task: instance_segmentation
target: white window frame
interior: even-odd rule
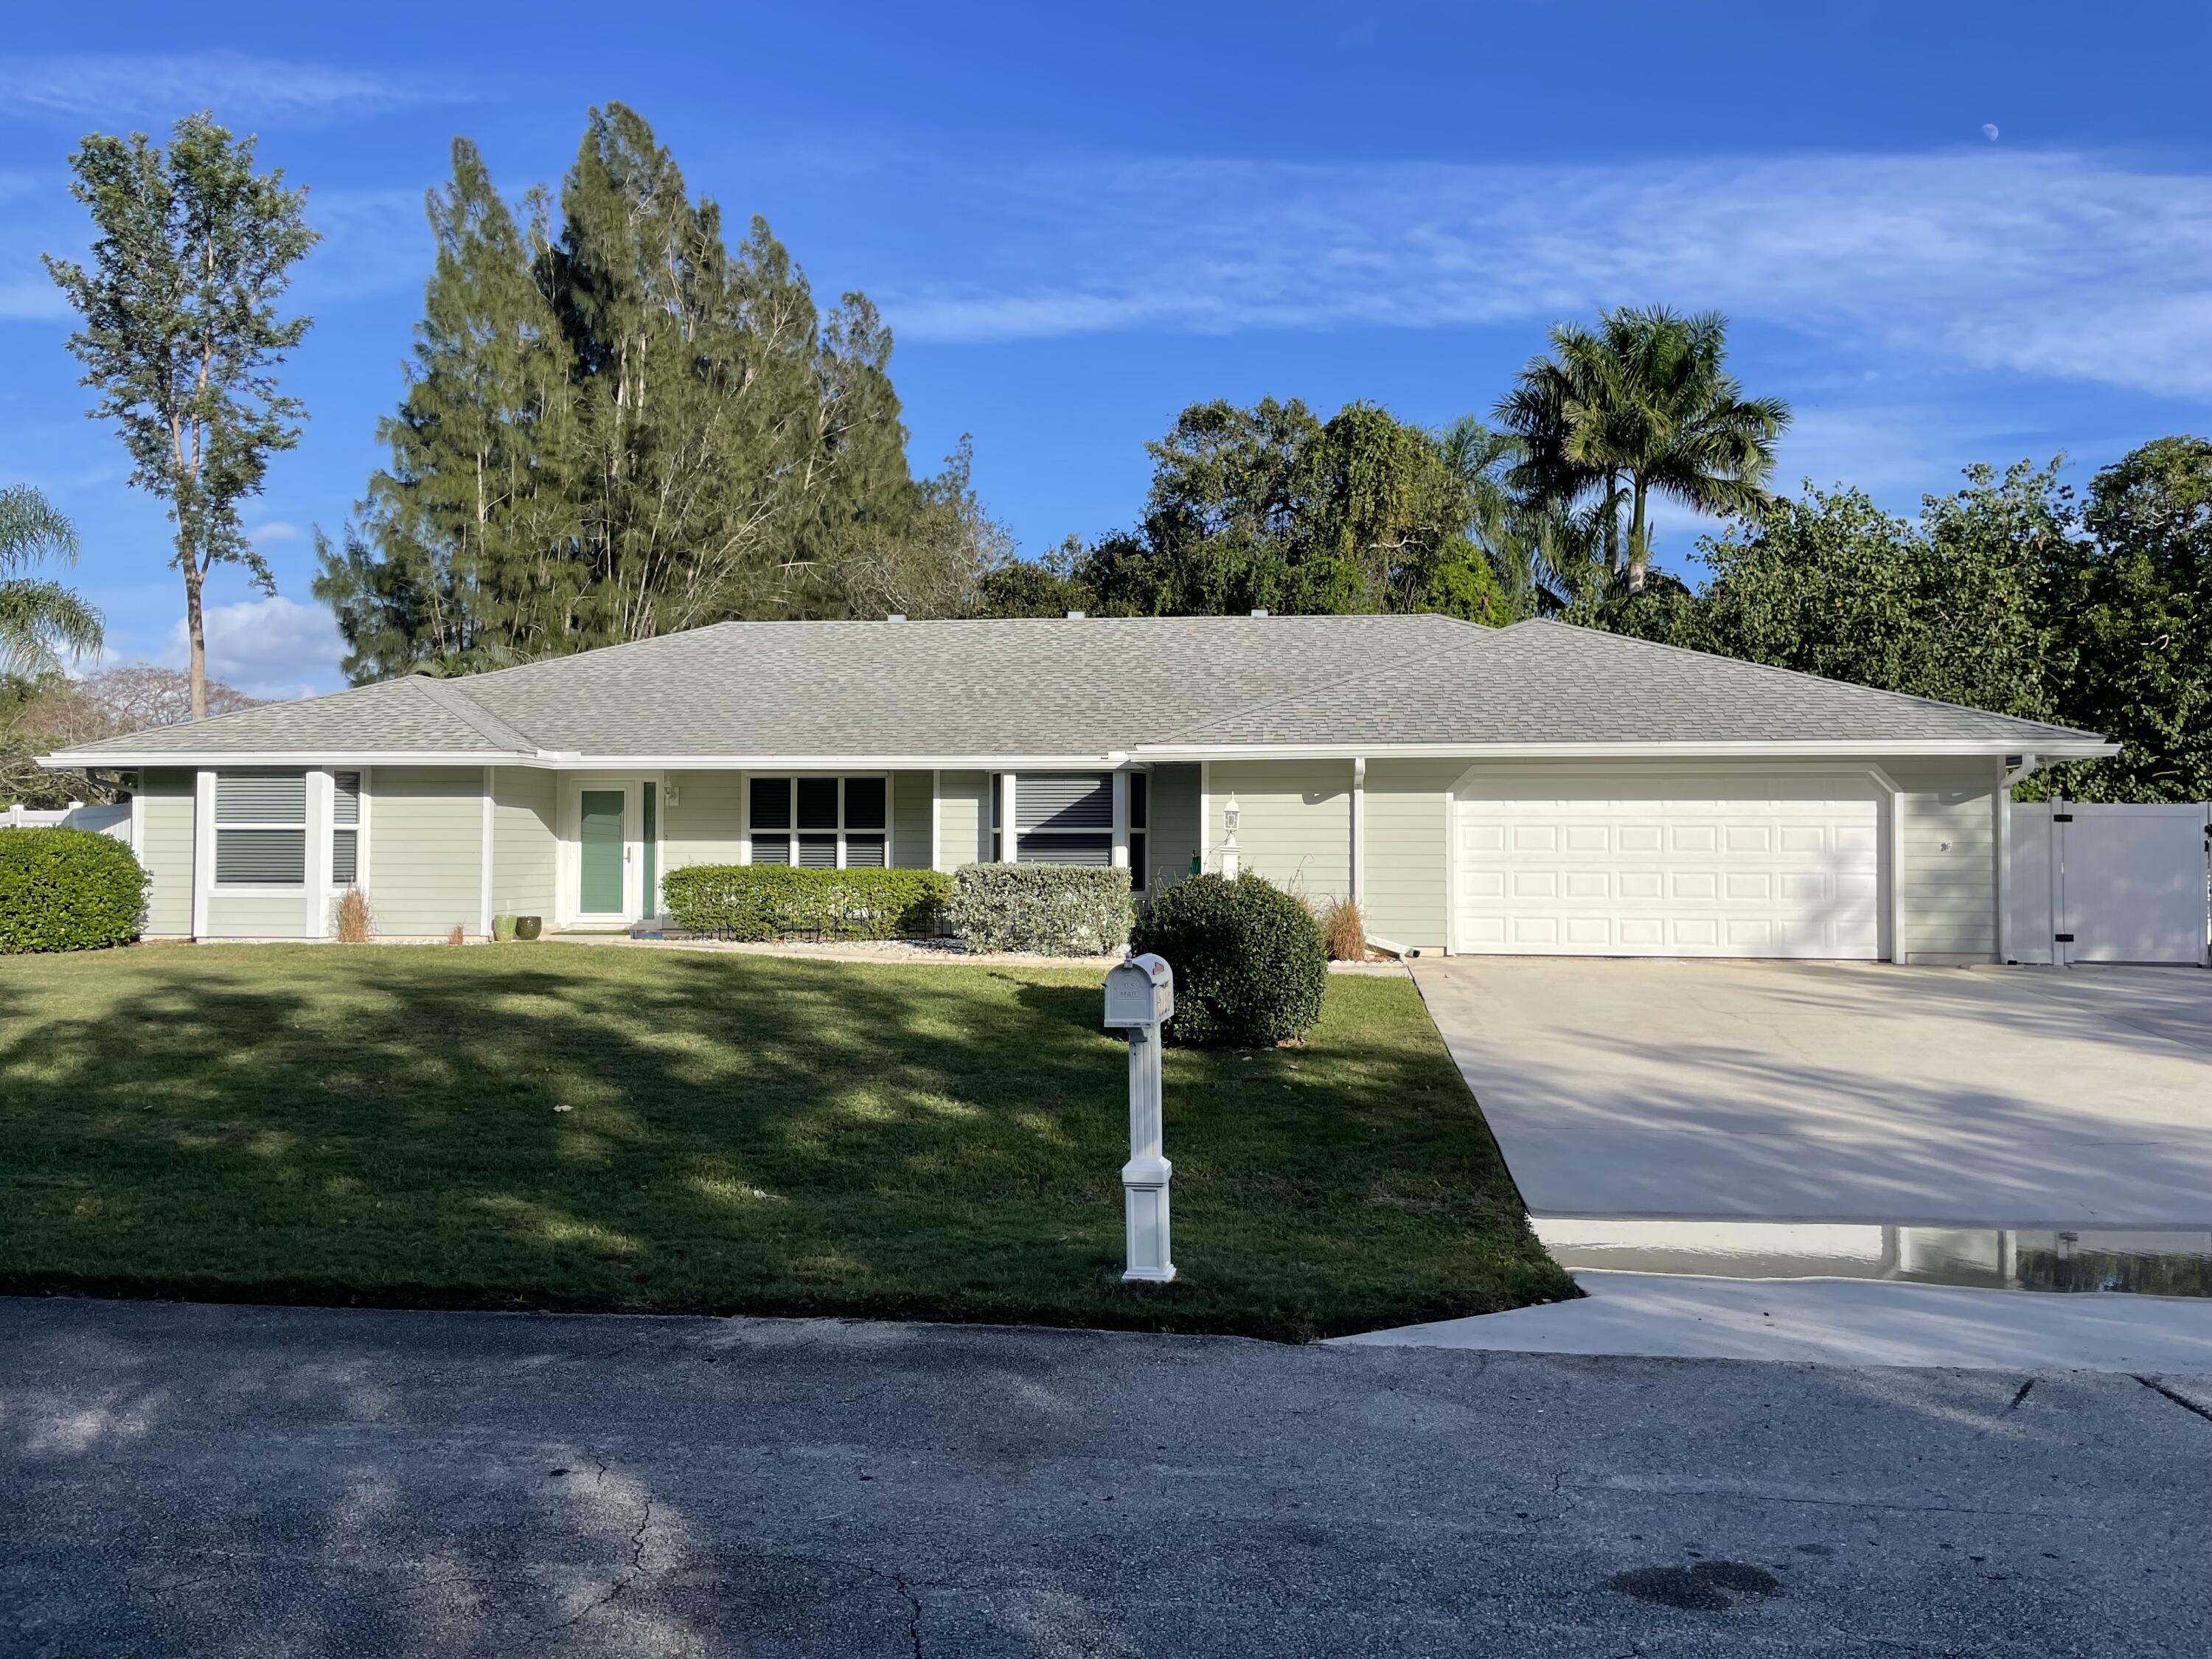
[[[302,784],[302,811],[298,821],[240,820],[227,821],[221,817],[220,787],[222,775],[292,775],[293,768],[245,767],[209,770],[210,848],[206,888],[211,894],[245,896],[295,896],[316,890],[310,878],[315,867],[313,823],[314,817],[314,774],[307,769],[299,769]],[[220,837],[225,830],[268,830],[298,831],[302,842],[302,878],[297,882],[225,882],[220,879]]]
[[[767,829],[761,833],[784,836],[789,844],[785,862],[788,867],[806,867],[799,864],[799,839],[803,836],[836,835],[836,869],[848,869],[848,836],[882,836],[884,867],[894,867],[893,823],[896,815],[895,783],[890,771],[854,771],[789,773],[749,772],[743,775],[744,856],[746,865],[759,862],[754,848],[755,833],[751,817],[752,787],[756,781],[782,781],[787,786],[790,823],[784,830]],[[837,826],[834,831],[820,829],[802,830],[798,823],[798,785],[802,779],[817,781],[827,778],[837,784]],[[884,786],[884,821],[879,829],[847,824],[847,783],[853,780],[880,780]]]
[[[343,768],[326,772],[331,796],[325,823],[330,842],[328,893],[334,897],[342,896],[350,887],[367,890],[366,829],[368,809],[368,775],[365,769]],[[336,780],[343,772],[356,776],[356,820],[351,824],[340,823],[336,815]],[[336,875],[335,846],[337,835],[349,832],[355,836],[356,874],[350,882],[340,881]]]

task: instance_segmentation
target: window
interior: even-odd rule
[[[1017,782],[1016,800],[1018,862],[1105,866],[1112,862],[1113,816],[1111,777],[1105,774],[1021,774]]]
[[[359,832],[361,801],[361,774],[357,772],[337,772],[331,775],[333,786],[331,878],[333,886],[344,887],[354,885],[359,878]]]
[[[306,875],[306,777],[303,772],[254,771],[220,772],[216,780],[216,883],[219,885],[303,885]]]
[[[1129,867],[1133,891],[1143,892],[1148,888],[1146,856],[1149,823],[1149,774],[1136,770],[1128,775],[1127,839]]]
[[[848,777],[751,777],[747,789],[751,861],[761,864],[796,864],[803,867],[835,868],[884,867],[888,864],[888,779],[877,775]]]

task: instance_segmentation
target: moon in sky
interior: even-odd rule
[[[1985,123],[1980,128],[1981,132],[1986,140],[1994,143],[2000,137],[2000,128],[1994,124]]]

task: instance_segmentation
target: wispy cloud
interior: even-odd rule
[[[270,699],[295,698],[334,689],[343,682],[337,667],[344,649],[332,614],[320,605],[304,605],[280,594],[207,607],[204,620],[210,675],[251,696]],[[189,657],[185,623],[179,618],[172,628],[160,659],[168,666],[183,666]]]
[[[179,112],[210,107],[219,118],[311,121],[370,114],[416,104],[452,100],[454,89],[425,82],[402,82],[372,71],[223,52],[151,55],[69,54],[0,58],[0,108],[21,116],[41,112],[116,121],[173,118]]]
[[[889,318],[908,340],[984,342],[1135,329],[1216,331],[1372,325],[1437,327],[1586,317],[1601,305],[1657,301],[1785,325],[1828,344],[1914,354],[1933,366],[2018,372],[2190,397],[2212,396],[2212,176],[2144,170],[2102,156],[1979,149],[1919,156],[1832,155],[1614,167],[1401,164],[1323,166],[1197,160],[1044,163],[1014,173],[964,176],[949,188],[972,229],[958,270],[878,286]]]

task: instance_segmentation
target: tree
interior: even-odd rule
[[[2060,549],[2050,611],[2063,674],[2057,698],[2067,720],[2115,737],[2124,745],[2118,757],[2069,765],[2060,778],[2070,793],[2087,800],[2199,801],[2212,798],[2212,441],[2175,435],[2145,444],[2094,476],[2082,519],[2089,535]]]
[[[83,319],[69,344],[88,370],[82,382],[102,394],[91,414],[116,420],[133,462],[131,482],[166,501],[174,532],[173,565],[184,574],[194,718],[205,715],[203,591],[216,563],[239,562],[264,591],[275,592],[269,567],[245,535],[238,506],[262,489],[270,457],[296,444],[305,405],[277,392],[274,369],[306,334],[309,318],[280,319],[276,309],[295,265],[319,238],[302,219],[306,191],[285,188],[281,170],[255,173],[253,137],[238,141],[203,112],[177,122],[166,155],[143,135],[88,137],[70,159],[73,196],[88,208],[98,232],[91,270],[48,256],[45,265]]]
[[[99,651],[103,637],[101,617],[72,590],[50,580],[19,574],[43,560],[73,564],[77,549],[76,535],[69,520],[33,487],[15,486],[0,489],[0,676],[16,678],[42,675],[58,669],[61,651],[89,653]]]
[[[976,503],[964,458],[933,481],[909,477],[899,405],[888,374],[891,336],[864,295],[851,293],[823,318],[796,263],[757,217],[735,251],[726,246],[719,207],[689,197],[674,159],[634,110],[596,109],[558,198],[532,191],[525,224],[501,198],[473,145],[456,140],[452,184],[428,201],[438,249],[402,404],[380,431],[392,455],[336,547],[322,539],[316,594],[332,605],[349,646],[346,671],[358,681],[420,668],[453,672],[644,637],[727,618],[875,614],[904,602],[918,615],[968,598],[1004,540]]]
[[[1565,510],[1596,506],[1607,577],[1641,591],[1654,550],[1649,513],[1654,493],[1703,513],[1723,516],[1754,514],[1764,507],[1777,441],[1791,420],[1788,405],[1777,398],[1744,398],[1737,380],[1725,372],[1725,320],[1717,312],[1684,315],[1656,307],[1607,310],[1595,331],[1565,322],[1550,330],[1553,356],[1533,358],[1494,414],[1522,447],[1510,482],[1529,501]]]
[[[82,773],[48,771],[36,763],[38,755],[143,729],[179,724],[192,718],[189,674],[146,663],[109,667],[76,681],[56,671],[27,677],[0,676],[0,805],[15,799],[40,809],[58,807],[71,799],[103,802],[114,797],[113,787]],[[208,713],[221,714],[255,706],[258,701],[212,679],[204,684]]]

